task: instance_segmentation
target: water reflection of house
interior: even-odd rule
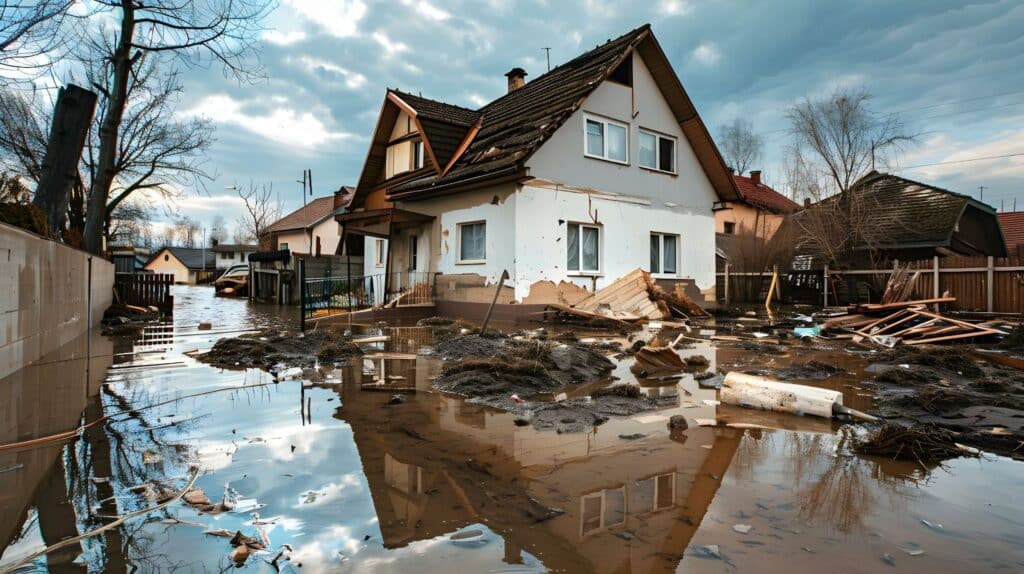
[[[522,549],[541,558],[548,567],[567,571],[652,572],[673,570],[701,521],[738,446],[742,431],[696,427],[670,435],[665,423],[668,415],[683,412],[688,416],[713,416],[713,408],[701,403],[715,394],[687,384],[687,401],[701,406],[688,409],[678,406],[625,419],[613,419],[587,433],[559,434],[514,425],[513,415],[434,393],[419,393],[395,409],[383,406],[391,395],[357,391],[365,376],[360,368],[345,372],[343,407],[339,415],[351,424],[387,548],[399,547],[483,521],[505,537],[507,562],[516,563]],[[404,361],[407,382],[426,392],[430,385],[430,364],[421,359]],[[624,441],[619,435],[640,432],[647,436],[639,441]],[[387,373],[404,369],[393,364],[382,367]],[[563,512],[551,517],[554,507]]]

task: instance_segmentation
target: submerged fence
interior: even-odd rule
[[[397,272],[386,274],[347,276],[305,277],[304,267],[300,266],[302,320],[304,324],[307,319],[323,317],[386,305],[401,307],[433,304],[433,273],[423,272]]]
[[[1004,258],[982,257],[941,257],[911,263],[911,272],[920,272],[913,293],[914,298],[936,298],[948,293],[958,299],[951,307],[959,310],[1001,313],[1024,313],[1024,261],[1018,256]],[[807,303],[819,305],[840,305],[852,303],[876,302],[892,269],[827,269],[810,271],[794,270],[780,272],[781,286],[780,300],[792,303]],[[736,272],[727,267],[717,274],[718,299],[727,303],[764,303],[772,272]]]

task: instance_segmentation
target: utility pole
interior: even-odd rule
[[[979,193],[980,191],[979,201],[982,201],[983,203],[984,195],[984,189],[986,189],[986,186],[979,186]]]
[[[547,71],[550,72],[550,52],[551,48],[549,47],[544,47],[543,50],[545,50],[546,54],[547,67]]]

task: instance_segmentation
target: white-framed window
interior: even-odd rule
[[[626,505],[625,488],[621,486],[614,488],[609,488],[581,496],[580,501],[580,535],[583,536],[593,532],[624,523],[626,515]]]
[[[649,169],[676,174],[676,138],[643,130],[639,131],[639,165]]]
[[[423,141],[416,141],[413,145],[413,169],[418,169],[424,167],[424,145]]]
[[[385,240],[381,239],[375,239],[374,246],[375,244],[375,265],[378,267],[385,267]]]
[[[284,243],[279,243],[279,250],[283,251],[289,249],[289,244],[286,242],[282,242]]]
[[[567,270],[571,272],[584,273],[600,273],[600,266],[601,246],[600,227],[586,224],[569,222],[567,226]]]
[[[659,233],[652,232],[650,236],[650,272],[656,274],[675,275],[678,271],[678,265],[679,235]]]
[[[585,156],[621,163],[628,164],[629,152],[629,125],[596,116],[584,115]]]
[[[481,263],[486,261],[486,224],[483,220],[474,222],[468,222],[459,224],[457,228],[458,234],[458,263]]]

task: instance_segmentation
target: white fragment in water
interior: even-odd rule
[[[717,419],[696,418],[694,419],[695,423],[699,426],[717,426]]]
[[[904,552],[911,556],[919,556],[925,554],[925,551],[920,549],[902,549]]]
[[[752,525],[742,524],[737,524],[733,526],[733,530],[737,532],[742,534],[746,534],[752,529]]]
[[[705,399],[702,401],[705,405],[712,406],[717,406],[721,404],[721,402],[717,400],[709,399]]]
[[[933,523],[927,520],[921,519],[921,523],[928,527],[932,529],[942,529],[944,525],[937,523]]]

